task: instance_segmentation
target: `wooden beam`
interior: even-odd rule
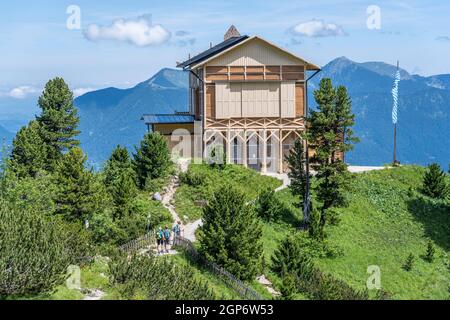
[[[261,171],[262,173],[266,173],[267,171],[267,130],[264,129],[262,135],[262,146],[263,150],[262,155],[262,162]]]

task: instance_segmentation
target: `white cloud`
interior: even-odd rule
[[[157,24],[153,26],[150,15],[146,15],[133,19],[121,19],[115,20],[110,26],[102,26],[95,24],[91,24],[84,32],[85,37],[90,41],[111,40],[130,43],[142,47],[162,44],[168,41],[171,37],[171,33],[161,25]]]
[[[327,23],[321,20],[314,19],[309,21],[300,23],[293,27],[292,30],[295,35],[303,36],[308,37],[320,37],[341,36],[345,36],[346,34],[342,27],[336,24],[332,23]]]
[[[8,96],[17,99],[23,99],[27,98],[28,95],[30,95],[38,93],[39,91],[38,89],[30,86],[20,86],[13,89],[9,92]]]
[[[95,91],[97,89],[91,88],[77,88],[73,89],[73,94],[75,98],[76,98],[85,94],[89,92]]]

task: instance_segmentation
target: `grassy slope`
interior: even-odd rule
[[[202,209],[194,204],[196,200],[206,200],[214,191],[214,189],[222,183],[228,183],[242,190],[246,195],[249,201],[255,199],[261,191],[267,188],[275,189],[282,184],[279,180],[270,177],[264,176],[253,170],[247,169],[237,165],[229,165],[222,169],[214,169],[205,164],[200,165],[191,165],[189,169],[190,173],[197,175],[202,176],[204,180],[200,186],[191,186],[186,184],[182,184],[175,195],[175,203],[176,209],[181,217],[187,216],[189,221],[193,221],[201,218]]]
[[[422,196],[420,190],[424,169],[419,167],[404,167],[395,169],[354,175],[352,182],[352,190],[348,193],[349,207],[339,209],[341,222],[336,226],[327,227],[328,242],[342,251],[342,255],[334,258],[324,258],[317,261],[318,266],[324,271],[328,272],[361,290],[365,288],[368,276],[366,268],[370,265],[378,265],[381,269],[381,282],[383,289],[392,294],[394,299],[444,299],[449,297],[448,288],[450,281],[449,257],[450,243],[450,213],[442,201],[434,201]],[[277,194],[291,213],[277,223],[264,224],[264,246],[266,262],[269,261],[280,240],[289,233],[295,232],[295,227],[302,217],[294,205],[297,201],[287,189]],[[423,260],[428,238],[434,242],[436,250],[435,260],[432,264]],[[402,267],[410,252],[416,257],[413,270],[407,273]],[[268,276],[277,286],[281,279],[267,271]],[[301,295],[296,298],[302,299]]]
[[[441,299],[449,297],[448,286],[450,282],[450,271],[447,267],[450,247],[450,212],[442,202],[430,200],[420,195],[419,190],[424,169],[417,167],[403,167],[396,169],[369,173],[355,176],[353,183],[353,192],[349,195],[350,201],[349,207],[341,210],[341,221],[339,225],[328,229],[329,241],[343,250],[343,255],[337,258],[323,259],[318,262],[323,270],[332,273],[355,287],[363,289],[368,278],[367,269],[368,265],[378,265],[381,269],[381,280],[383,289],[391,293],[396,299]],[[435,261],[431,263],[425,262],[422,258],[426,250],[427,239],[431,239],[436,247]],[[416,257],[414,269],[408,273],[401,268],[410,252]]]
[[[450,213],[442,202],[430,200],[420,195],[419,190],[424,169],[416,167],[403,167],[395,169],[356,175],[352,181],[353,190],[348,195],[350,202],[348,207],[340,209],[342,219],[338,225],[327,227],[328,241],[342,251],[342,255],[335,258],[325,258],[317,261],[321,269],[344,280],[356,288],[364,289],[368,276],[366,272],[368,265],[379,265],[381,269],[381,277],[382,287],[397,299],[448,299],[448,285],[450,281],[449,257],[450,243]],[[301,214],[295,204],[299,201],[292,196],[288,189],[276,194],[285,206],[283,217],[277,223],[263,223],[264,251],[266,266],[265,273],[278,289],[281,280],[269,270],[270,258],[280,242],[287,234],[295,232],[301,220]],[[223,178],[248,191],[255,198],[258,192],[250,187],[258,184],[273,184],[274,189],[279,183],[237,167],[238,175],[242,178],[237,178],[233,168],[220,172],[203,167],[194,168],[208,176],[206,185],[210,187],[214,180]],[[207,282],[217,296],[229,299],[238,299],[235,293],[211,273],[190,263],[185,255],[170,257],[177,263],[184,265],[189,264],[195,268],[196,276]],[[93,264],[82,271],[83,288],[100,288],[106,292],[104,299],[120,299],[114,289],[109,287],[101,273],[102,265]],[[421,257],[425,251],[428,238],[432,240],[436,247],[435,261],[431,263],[425,262]],[[56,299],[79,299],[83,296],[61,287],[51,298]],[[413,270],[409,272],[403,271],[402,266],[410,251],[416,258]],[[265,289],[257,283],[252,283],[253,288],[270,299]],[[193,206],[192,199],[182,194],[187,204]],[[190,186],[181,186],[188,192],[197,189]],[[306,299],[300,293],[296,299]],[[197,214],[199,209],[194,207]]]

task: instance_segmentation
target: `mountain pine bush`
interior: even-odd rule
[[[414,265],[415,259],[414,255],[411,253],[410,253],[405,261],[404,266],[403,264],[403,269],[406,271],[410,271],[412,270]]]
[[[427,244],[427,248],[425,256],[425,260],[431,263],[432,262],[434,261],[435,250],[434,245],[432,240],[428,240]]]
[[[125,298],[130,299],[136,298],[136,295],[143,295],[143,299],[154,300],[213,300],[215,296],[205,283],[201,282],[195,278],[192,269],[185,267],[180,267],[165,259],[159,259],[153,256],[141,256],[135,255],[130,258],[125,255],[115,255],[109,264],[112,284],[117,286],[120,292]]]
[[[46,292],[64,281],[64,276],[69,265],[76,265],[82,263],[89,254],[90,248],[88,235],[79,224],[69,224],[58,221],[52,221],[42,213],[30,210],[29,211],[19,210],[0,200],[0,298],[29,295]]]

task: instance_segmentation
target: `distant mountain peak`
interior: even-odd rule
[[[188,80],[187,73],[176,69],[164,68],[157,72],[154,76],[148,80],[137,85],[140,86],[149,86],[156,89],[173,89],[188,88]]]
[[[327,69],[331,72],[334,73],[339,73],[348,68],[348,67],[355,66],[358,64],[344,56],[335,59],[328,63],[325,67]]]
[[[388,76],[393,78],[395,75],[397,68],[397,66],[382,62],[374,61],[370,62],[360,63],[361,66],[366,68],[381,75]],[[411,79],[411,75],[405,70],[401,68],[400,69],[401,79],[403,80],[407,80]]]
[[[344,56],[342,56],[333,60],[327,64],[327,68],[329,68],[333,73],[337,73],[346,70],[350,67],[356,68],[361,67],[365,69],[383,76],[387,76],[393,78],[395,75],[397,67],[393,65],[387,63],[375,61],[360,63],[354,61]],[[408,80],[413,77],[404,69],[400,68],[400,72],[402,80]]]

